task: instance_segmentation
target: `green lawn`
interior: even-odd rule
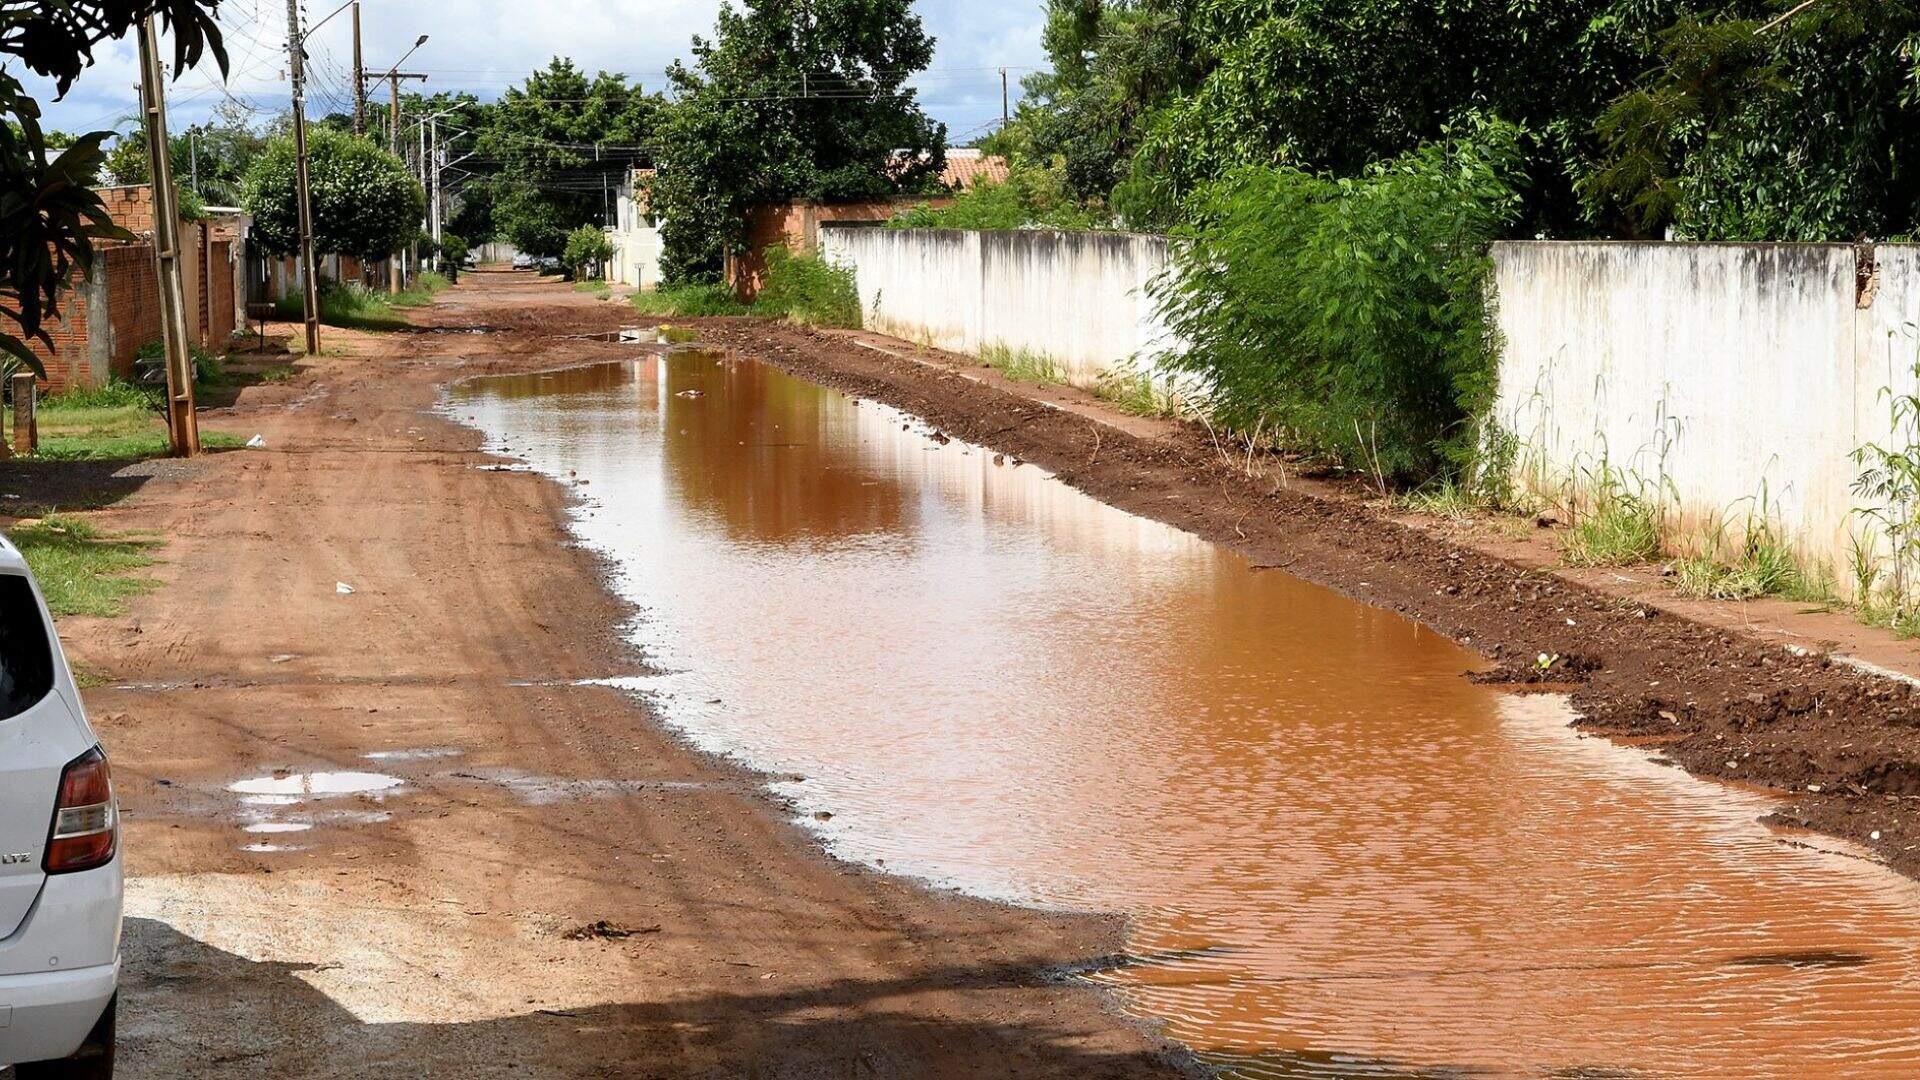
[[[38,414],[39,446],[36,457],[43,460],[65,461],[131,459],[165,456],[170,448],[164,415],[150,404],[142,392],[122,385],[82,394],[54,396],[42,400]],[[209,450],[242,446],[242,440],[229,434],[202,430],[202,444]],[[11,437],[12,419],[10,406],[4,413],[5,429]]]
[[[151,553],[159,544],[147,538],[105,536],[78,518],[52,515],[8,529],[8,536],[28,561],[54,616],[114,616],[124,612],[130,598],[154,589],[159,582],[136,573],[156,561]]]

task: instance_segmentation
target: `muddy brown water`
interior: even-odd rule
[[[455,389],[447,408],[536,469],[578,485],[577,535],[615,560],[619,587],[644,613],[631,631],[668,674],[642,686],[696,743],[793,780],[779,785],[837,855],[993,898],[1126,915],[1130,964],[1090,976],[1206,1058],[1244,1076],[1909,1076],[1920,1074],[1920,887],[1828,841],[1758,825],[1768,797],[1693,779],[1636,749],[1574,734],[1560,697],[1509,694],[1462,678],[1477,658],[1438,635],[1175,530],[1101,505],[1035,469],[927,431],[914,419],[742,360],[685,352],[566,371],[480,380]]]

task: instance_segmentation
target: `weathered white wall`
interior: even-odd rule
[[[659,257],[663,248],[658,228],[641,225],[636,227],[608,229],[607,234],[614,253],[609,269],[609,277],[613,281],[643,289],[655,289],[660,283]]]
[[[1878,283],[1864,292],[1857,286],[1858,254],[1850,245],[1511,242],[1494,246],[1499,328],[1505,339],[1495,420],[1519,439],[1518,474],[1553,496],[1592,482],[1604,467],[1677,501],[1688,524],[1738,523],[1761,509],[1808,554],[1826,560],[1844,579],[1851,539],[1862,527],[1851,488],[1859,470],[1849,455],[1864,442],[1888,440],[1891,427],[1885,391],[1909,392],[1917,356],[1914,323],[1920,316],[1920,248],[1893,244],[1872,249]]]
[[[1156,236],[1111,232],[904,230],[869,227],[838,227],[822,226],[820,248],[827,259],[853,268],[858,285],[865,327],[942,348],[977,355],[992,345],[1028,351],[1054,359],[1070,381],[1085,385],[1136,357],[1159,349],[1167,336],[1145,287],[1167,262],[1166,240]]]

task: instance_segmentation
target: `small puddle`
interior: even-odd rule
[[[1693,779],[1633,748],[1571,732],[1564,698],[1472,684],[1477,658],[1440,636],[1167,527],[1103,506],[1046,476],[763,365],[688,351],[560,372],[463,383],[448,405],[545,475],[583,480],[574,533],[617,565],[617,586],[645,614],[631,632],[671,676],[648,681],[664,715],[696,744],[790,779],[777,785],[839,856],[1017,903],[1124,914],[1130,963],[1084,974],[1234,1076],[1916,1076],[1920,1063],[1920,887],[1864,860],[1808,846],[1755,821],[1776,804],[1769,797]]]
[[[313,824],[309,822],[272,821],[253,822],[243,827],[243,831],[254,834],[273,834],[302,832],[312,830]]]
[[[404,782],[397,777],[371,772],[341,771],[334,772],[292,773],[240,780],[229,784],[226,790],[245,796],[294,800],[352,795],[377,795],[402,786]]]

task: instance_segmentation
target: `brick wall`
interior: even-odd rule
[[[139,348],[163,336],[154,250],[148,238],[155,218],[152,188],[143,186],[100,188],[100,194],[114,221],[142,236],[140,243],[100,243],[91,277],[75,272],[61,298],[62,317],[46,326],[55,346],[51,353],[39,342],[32,345],[47,369],[42,392],[55,393],[77,386],[97,385],[111,376],[130,379]],[[186,321],[190,337],[209,352],[223,353],[236,326],[233,253],[235,241],[225,237],[231,232],[183,222],[180,238],[187,307]]]
[[[219,239],[211,244],[211,276],[203,295],[210,297],[211,322],[208,326],[204,347],[215,353],[224,353],[236,327],[235,281],[236,263],[234,257],[235,240]]]
[[[763,285],[766,265],[764,253],[769,247],[784,245],[795,251],[810,252],[817,249],[820,223],[834,221],[881,222],[923,203],[938,208],[950,205],[953,199],[946,197],[902,196],[896,198],[836,204],[796,203],[761,206],[750,212],[748,221],[747,254],[730,259],[726,271],[727,280],[741,299],[751,301]]]

